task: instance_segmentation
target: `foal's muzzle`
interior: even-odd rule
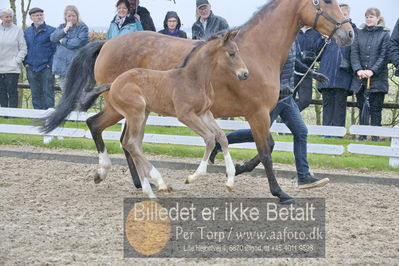
[[[247,80],[249,76],[249,72],[247,71],[241,70],[243,71],[238,71],[237,76],[239,80]]]

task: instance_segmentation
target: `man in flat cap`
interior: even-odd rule
[[[229,28],[227,21],[223,18],[219,16],[214,15],[211,9],[211,5],[209,4],[208,0],[196,0],[196,4],[199,15],[198,20],[193,24],[192,29],[192,39],[198,40],[202,39],[206,39],[210,36],[219,31],[224,30]]]
[[[55,43],[50,41],[50,35],[56,29],[50,26],[45,23],[44,18],[43,10],[36,7],[29,10],[30,20],[33,22],[29,28],[25,29],[24,34],[28,49],[27,55],[24,61],[31,90],[33,109],[43,109],[45,110],[54,106],[54,78],[52,72],[52,62],[56,47]]]

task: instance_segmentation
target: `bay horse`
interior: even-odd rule
[[[233,40],[239,30],[233,30],[221,36],[214,36],[206,42],[202,41],[197,43],[191,51],[184,59],[182,64],[177,68],[165,71],[136,68],[127,71],[118,76],[111,84],[105,84],[90,91],[80,103],[83,109],[88,109],[100,94],[107,92],[105,107],[100,115],[89,118],[88,123],[90,130],[94,133],[99,130],[105,130],[98,124],[105,123],[104,116],[114,122],[126,118],[125,131],[122,143],[123,148],[128,151],[135,164],[142,187],[143,192],[151,198],[156,198],[147,179],[153,179],[157,184],[160,192],[169,190],[157,169],[144,157],[141,146],[143,140],[145,124],[150,112],[155,112],[162,115],[175,117],[202,137],[206,145],[206,150],[198,169],[186,179],[186,183],[192,183],[200,176],[206,174],[209,157],[211,152],[215,146],[215,140],[220,141],[225,158],[227,178],[226,186],[229,191],[233,189],[235,173],[235,168],[228,150],[228,141],[223,130],[217,124],[210,110],[214,100],[214,91],[210,81],[212,73],[216,66],[235,76],[238,80],[246,80],[249,74],[246,66],[239,55],[237,45]],[[100,183],[106,176],[110,164],[102,164],[95,178],[95,182]]]
[[[354,37],[354,31],[348,20],[344,18],[336,0],[273,0],[266,4],[243,25],[235,39],[241,55],[251,74],[248,80],[241,82],[236,82],[232,74],[216,67],[211,79],[215,92],[215,102],[211,109],[214,117],[243,117],[249,122],[258,152],[258,156],[265,168],[271,194],[278,197],[281,203],[290,203],[294,200],[282,190],[275,177],[273,171],[269,142],[270,114],[277,102],[279,94],[279,81],[281,68],[286,60],[289,50],[300,28],[305,25],[312,27],[323,34],[335,39],[338,45],[343,46],[352,44]],[[72,111],[79,108],[79,101],[82,96],[93,88],[95,83],[100,85],[110,83],[123,72],[137,67],[160,70],[165,70],[175,67],[192,48],[195,43],[193,40],[181,39],[144,31],[120,36],[105,42],[98,42],[87,45],[80,51],[71,64],[66,79],[66,88],[61,100],[54,113],[49,116],[43,130],[48,132],[59,126]],[[136,168],[127,151],[124,150],[135,186],[140,188],[140,184],[137,174]],[[101,159],[106,152],[100,131],[93,135]],[[102,127],[108,126],[103,123]]]

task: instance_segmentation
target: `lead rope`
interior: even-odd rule
[[[313,62],[312,63],[306,72],[302,77],[295,87],[293,91],[293,96],[297,91],[299,86],[304,80],[308,74],[312,69],[314,66],[316,62],[319,58],[323,52],[327,44],[329,44],[331,40],[329,39],[331,38],[326,38],[323,46]]]

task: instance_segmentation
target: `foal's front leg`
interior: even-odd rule
[[[185,181],[186,184],[194,182],[198,177],[206,174],[207,172],[208,161],[211,153],[215,145],[215,136],[209,129],[203,119],[198,116],[197,114],[193,113],[185,113],[178,116],[178,120],[183,123],[189,127],[203,138],[206,145],[206,149],[203,157],[200,164],[195,173],[189,176]]]
[[[226,136],[224,132],[219,126],[215,120],[212,113],[210,111],[205,117],[207,123],[206,123],[212,132],[214,132],[216,139],[219,143],[221,146],[224,156],[225,161],[227,178],[226,187],[230,193],[233,189],[234,185],[235,171],[235,167],[230,154],[228,150],[228,141]]]

